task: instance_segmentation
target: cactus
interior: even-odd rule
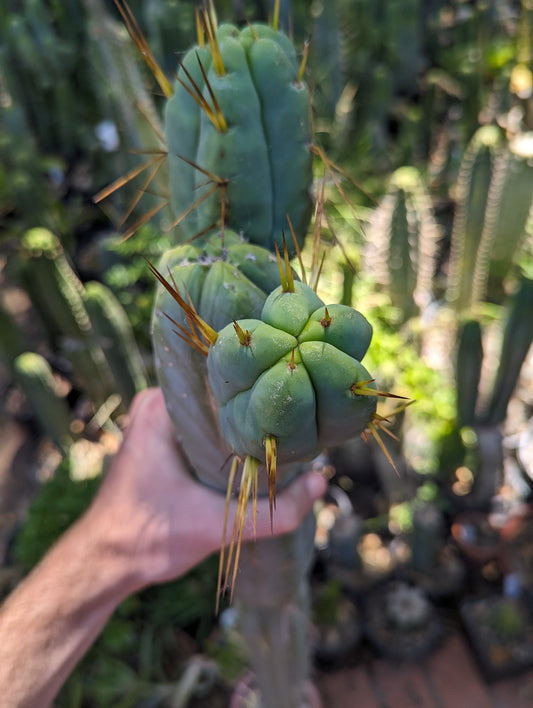
[[[436,263],[436,245],[438,233],[431,212],[430,202],[418,171],[412,167],[402,167],[393,174],[388,192],[374,213],[372,224],[368,234],[368,245],[366,260],[369,271],[374,273],[378,283],[383,286],[390,295],[393,306],[399,308],[402,322],[416,314],[418,310],[429,302],[433,277]]]
[[[533,133],[524,133],[514,137],[500,154],[495,163],[487,203],[482,237],[479,249],[479,255],[473,277],[474,289],[473,297],[475,302],[482,300],[487,291],[491,298],[500,296],[503,289],[503,281],[509,273],[518,252],[524,240],[527,225],[533,202]]]
[[[29,349],[22,331],[18,327],[10,313],[4,306],[0,299],[0,359],[7,368],[12,369],[15,358]]]
[[[500,300],[503,292],[503,282],[510,272],[524,241],[533,201],[533,170],[530,162],[533,151],[532,133],[520,134],[507,143],[503,140],[500,130],[494,126],[485,126],[477,131],[469,144],[462,161],[457,187],[457,206],[452,235],[449,282],[447,297],[458,313],[469,312],[485,299]]]
[[[64,399],[58,396],[51,368],[46,360],[39,354],[32,352],[24,352],[17,357],[14,362],[14,369],[15,377],[32,406],[42,429],[54,442],[62,452],[66,453],[72,442],[72,438],[70,430],[70,411]]]
[[[264,25],[252,25],[240,31],[230,25],[223,25],[215,30],[209,14],[204,14],[208,46],[204,45],[204,31],[200,33],[200,46],[192,48],[184,57],[178,72],[173,95],[166,104],[165,127],[170,175],[170,201],[178,221],[181,240],[191,238],[221,222],[246,236],[250,241],[271,249],[276,241],[281,244],[281,231],[288,228],[287,215],[301,244],[311,215],[310,187],[312,179],[311,170],[309,96],[301,75],[293,46],[284,34]]]
[[[502,141],[500,130],[495,126],[484,126],[477,131],[469,143],[462,160],[458,179],[456,196],[457,204],[452,233],[447,298],[459,313],[469,309],[472,304],[472,274],[475,268],[483,227],[485,212],[496,152]]]
[[[126,314],[122,306],[110,290],[99,282],[89,282],[84,286],[83,300],[96,336],[96,340],[103,352],[112,375],[115,388],[121,397],[125,407],[129,406],[135,394],[147,386],[147,382],[144,364],[133,335],[132,329]]]
[[[457,414],[459,426],[473,426],[477,420],[476,413],[476,408],[478,401],[478,394],[483,356],[481,324],[476,320],[468,320],[461,326],[459,334],[456,369]]]
[[[22,240],[21,261],[21,277],[35,308],[41,316],[51,338],[52,343],[71,363],[76,383],[96,405],[101,405],[114,390],[110,371],[101,348],[96,341],[92,325],[83,300],[84,294],[83,286],[66,257],[59,241],[50,231],[40,228],[34,228],[25,233]]]
[[[245,319],[228,325],[218,333],[216,341],[210,349],[207,361],[209,379],[220,414],[220,424],[225,439],[239,456],[264,457],[268,437],[276,439],[277,459],[280,463],[314,458],[323,448],[339,444],[364,431],[376,407],[376,397],[371,394],[371,376],[360,363],[370,343],[372,329],[366,319],[357,311],[342,305],[325,306],[313,290],[303,283],[294,283],[294,290],[278,288],[271,293],[264,304],[261,319]]]
[[[314,519],[311,514],[294,534],[240,546],[248,498],[268,493],[272,521],[276,489],[288,483],[321,448],[363,433],[367,427],[376,434],[382,420],[375,412],[378,391],[361,363],[373,331],[362,315],[348,307],[324,304],[309,285],[296,280],[289,264],[290,250],[299,254],[311,215],[311,142],[308,92],[302,80],[305,59],[299,67],[291,41],[277,29],[280,2],[276,2],[271,26],[255,24],[240,31],[230,24],[217,27],[213,7],[198,14],[198,45],[183,56],[174,87],[169,85],[126,10],[122,9],[133,38],[166,94],[165,131],[168,153],[170,203],[176,217],[174,226],[178,243],[152,270],[159,280],[152,325],[156,370],[177,435],[198,480],[227,493],[228,504],[241,460],[242,467],[232,542],[221,552],[219,590],[229,584],[234,591],[242,629],[248,641],[264,708],[300,708],[304,705],[309,654],[305,647],[308,598],[306,575],[312,559]],[[292,235],[290,248],[283,232]]]
[[[491,398],[486,411],[483,416],[484,423],[492,424],[502,423],[505,418],[509,401],[514,390],[523,364],[533,341],[533,319],[530,315],[533,311],[533,280],[523,278],[520,282],[508,308],[507,319],[505,326],[497,374],[493,385]]]

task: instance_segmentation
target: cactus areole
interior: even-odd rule
[[[219,332],[215,344],[209,348],[207,363],[210,384],[219,407],[221,429],[230,447],[242,458],[247,455],[261,459],[265,457],[265,440],[275,440],[279,463],[312,458],[326,446],[335,445],[363,432],[375,411],[377,398],[372,393],[373,385],[370,375],[360,362],[367,350],[372,336],[371,325],[358,311],[343,305],[326,306],[311,288],[296,281],[293,291],[285,292],[281,286],[272,292],[266,300],[260,319],[245,319],[228,325]]]
[[[289,217],[299,244],[303,243],[311,214],[312,161],[309,93],[301,77],[302,71],[292,44],[286,35],[266,25],[251,25],[241,30],[228,23],[215,28],[205,13],[203,30],[199,34],[200,44],[187,52],[180,64],[172,95],[166,104],[165,124],[170,180],[170,202],[175,215],[180,240],[191,239],[221,223],[246,236],[247,240],[272,250],[276,241],[281,245],[282,231],[287,230]]]

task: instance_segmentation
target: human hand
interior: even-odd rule
[[[86,515],[88,523],[99,529],[116,556],[127,564],[128,592],[133,592],[149,584],[167,581],[184,573],[220,547],[225,510],[225,496],[202,485],[192,478],[175,442],[173,426],[167,413],[161,389],[149,389],[137,395],[131,407],[130,420],[121,446],[95,500]],[[327,483],[317,472],[310,472],[301,476],[277,497],[274,524],[274,534],[286,533],[295,529],[310,510],[314,501],[324,494]],[[257,519],[255,536],[259,538],[271,535],[268,499],[259,499],[257,506]],[[243,541],[255,537],[250,520],[244,527]]]

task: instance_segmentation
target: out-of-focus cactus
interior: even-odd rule
[[[466,150],[462,160],[456,190],[457,207],[454,219],[451,244],[451,252],[448,279],[447,299],[458,312],[469,309],[472,304],[472,278],[476,265],[482,234],[487,202],[494,164],[498,148],[502,142],[501,131],[495,126],[484,126],[476,132]]]
[[[24,352],[17,357],[14,362],[14,369],[15,377],[32,406],[40,426],[43,430],[63,452],[67,451],[72,441],[72,436],[70,430],[70,413],[69,408],[64,399],[58,396],[52,371],[47,361],[39,354],[32,352]]]
[[[147,382],[144,364],[135,340],[132,329],[126,314],[122,306],[110,289],[97,281],[87,283],[84,287],[83,300],[88,313],[96,340],[103,352],[113,378],[114,388],[121,397],[124,405],[129,406],[135,394],[147,386]]]
[[[216,30],[206,13],[206,45],[204,35],[200,34],[201,44],[187,52],[180,65],[173,93],[166,106],[165,126],[170,174],[170,198],[183,240],[194,237],[223,222],[252,242],[272,249],[276,240],[280,246],[282,230],[288,231],[288,216],[300,243],[305,235],[311,213],[310,189],[312,172],[309,95],[302,78],[294,47],[285,35],[266,25],[252,25],[240,31],[232,25],[222,25]]]
[[[505,419],[509,402],[517,383],[521,369],[533,341],[533,281],[525,278],[520,281],[508,308],[497,374],[492,389],[492,394],[486,411],[483,417],[488,424],[499,424]]]
[[[24,233],[21,245],[21,278],[36,310],[41,316],[53,345],[71,364],[76,385],[99,407],[115,391],[112,373],[97,338],[84,302],[84,291],[83,286],[68,260],[57,237],[46,229],[36,228]]]
[[[533,203],[533,132],[516,135],[501,153],[495,163],[488,199],[479,257],[474,275],[474,300],[481,300],[486,292],[491,296],[501,294],[503,281],[509,273],[518,251],[523,242]]]
[[[489,503],[501,478],[503,460],[502,439],[499,427],[505,420],[509,403],[519,378],[521,369],[533,341],[533,320],[530,315],[533,310],[533,281],[523,278],[518,285],[517,289],[507,308],[507,315],[499,354],[497,371],[492,379],[488,374],[482,375],[482,368],[485,364],[483,350],[481,324],[476,320],[468,320],[461,327],[459,335],[456,368],[457,394],[457,423],[460,428],[471,428],[471,447],[476,448],[476,454],[471,459],[475,460],[474,483],[471,501],[482,506]]]
[[[479,387],[483,357],[482,337],[481,324],[476,320],[469,320],[461,325],[459,332],[456,371],[457,418],[460,426],[473,426],[476,421],[476,408],[478,401]]]
[[[436,250],[438,231],[431,212],[431,205],[420,174],[415,167],[402,167],[393,174],[388,191],[375,211],[368,234],[368,246],[366,256],[366,264],[370,272],[374,273],[376,280],[390,296],[392,305],[399,309],[401,322],[414,315],[429,302],[436,263]]]
[[[506,144],[496,126],[485,126],[477,131],[466,151],[462,163],[457,188],[457,206],[452,237],[449,281],[447,299],[459,313],[475,308],[483,299],[501,300],[503,291],[503,281],[508,276],[524,242],[533,203],[533,134],[527,133],[518,135]]]
[[[27,342],[22,332],[17,325],[9,311],[5,307],[0,299],[0,360],[8,369],[12,369],[16,357],[28,350]]]

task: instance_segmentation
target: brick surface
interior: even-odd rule
[[[432,683],[440,699],[440,708],[496,708],[490,692],[485,684],[463,639],[456,635],[449,638],[442,647],[436,650],[427,661],[427,665],[429,673],[428,678]]]
[[[322,699],[324,708],[350,708],[354,706],[362,708],[383,708],[378,703],[368,672],[364,666],[360,666],[336,671],[320,672],[314,680]]]
[[[383,661],[378,661],[372,664],[371,673],[377,685],[380,704],[383,708],[441,708],[435,701],[423,669],[419,666],[412,663],[408,664],[396,665]]]

